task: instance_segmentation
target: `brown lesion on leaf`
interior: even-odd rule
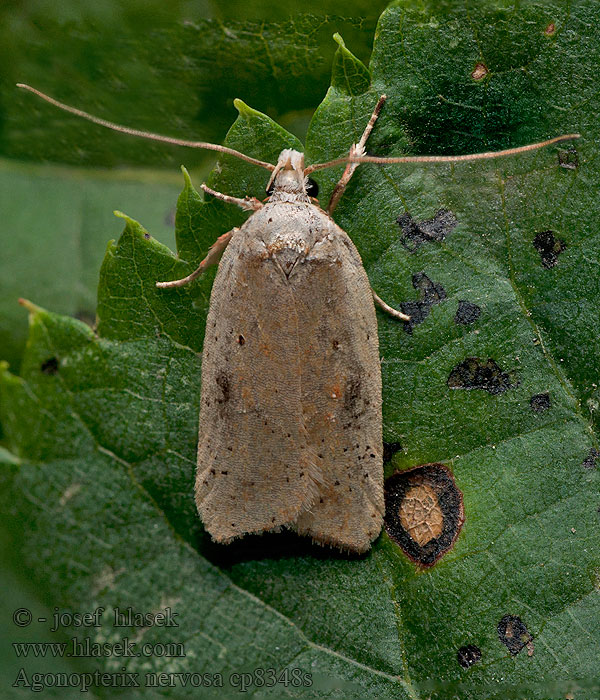
[[[429,567],[434,564],[452,548],[464,521],[464,511],[462,494],[456,485],[451,471],[446,465],[436,463],[419,466],[402,472],[397,472],[385,481],[385,494],[386,512],[384,520],[384,526],[389,537],[398,544],[407,556],[421,567]]]
[[[443,514],[436,495],[432,488],[426,484],[421,484],[408,489],[400,505],[398,516],[403,527],[417,544],[422,547],[433,539],[441,535],[443,528]]]
[[[482,62],[477,62],[471,74],[471,78],[476,81],[482,80],[489,72],[487,66]]]
[[[556,26],[554,22],[550,22],[545,28],[543,33],[547,36],[551,36],[555,34],[556,30]]]

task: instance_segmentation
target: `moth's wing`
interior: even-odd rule
[[[317,451],[317,463],[323,479],[319,486],[319,496],[310,510],[301,513],[296,523],[297,532],[310,536],[319,543],[357,552],[367,551],[381,530],[384,512],[381,404],[381,376],[376,316],[370,285],[357,250],[345,232],[335,225],[335,232],[316,244],[304,263],[296,267],[291,277],[302,324],[300,335],[305,339],[301,364],[303,410],[309,444]]]
[[[300,344],[296,298],[282,272],[268,256],[265,246],[258,238],[252,217],[233,237],[221,260],[212,291],[203,350],[201,404],[199,426],[198,464],[196,483],[196,503],[205,527],[216,541],[226,543],[239,536],[276,529],[294,522],[302,510],[310,507],[317,497],[318,471],[314,454],[309,450],[303,417],[301,381],[304,346]]]

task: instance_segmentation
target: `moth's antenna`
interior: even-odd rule
[[[92,115],[84,111],[65,104],[26,84],[17,83],[17,87],[24,89],[36,95],[47,102],[61,109],[99,125],[118,132],[175,145],[216,151],[237,157],[245,161],[259,166],[271,171],[275,169],[274,165],[251,157],[233,149],[221,145],[204,142],[190,141],[139,130],[123,126],[117,124]]]
[[[370,163],[381,164],[404,163],[452,163],[460,161],[473,161],[514,155],[542,148],[560,142],[580,138],[580,134],[566,134],[545,141],[505,150],[452,156],[410,156],[392,157],[362,156],[347,156],[338,158],[328,162],[310,165],[306,167],[304,173],[308,175],[315,171],[348,163]]]

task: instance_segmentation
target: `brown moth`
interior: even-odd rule
[[[372,290],[358,252],[348,235],[330,217],[359,163],[452,162],[511,155],[577,137],[576,133],[504,151],[471,155],[382,158],[364,155],[365,144],[387,97],[381,96],[358,144],[352,146],[348,155],[326,163],[305,166],[303,153],[286,148],[274,166],[220,145],[175,139],[116,125],[61,103],[28,86],[18,84],[53,104],[113,130],[176,144],[215,150],[233,155],[271,171],[265,204],[250,196],[240,200],[202,186],[204,192],[253,212],[244,225],[220,237],[195,272],[180,280],[156,283],[161,289],[189,284],[211,264],[220,263],[212,290],[203,350],[201,401],[195,498],[204,526],[216,542],[227,543],[246,534],[292,529],[316,542],[350,552],[365,553],[381,530],[384,516],[380,358],[374,301],[389,314],[404,321],[410,318],[387,305]],[[324,211],[310,195],[310,172],[346,163],[346,168]]]

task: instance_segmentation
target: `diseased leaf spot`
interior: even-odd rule
[[[559,167],[570,170],[574,170],[578,168],[579,163],[578,154],[577,150],[575,146],[570,146],[565,149],[560,149],[558,152],[558,157]]]
[[[460,666],[466,669],[472,666],[480,661],[482,657],[481,649],[473,644],[469,644],[460,648],[457,653],[457,660]]]
[[[553,232],[549,230],[537,233],[533,241],[533,245],[540,254],[543,267],[548,269],[553,267],[557,264],[559,255],[566,247],[565,242],[555,237]]]
[[[553,36],[556,31],[556,26],[554,22],[550,22],[546,27],[544,30],[544,34],[547,36]]]
[[[533,655],[533,639],[526,626],[518,616],[509,615],[505,615],[500,621],[497,627],[498,635],[500,640],[508,649],[511,655],[516,656],[524,647],[528,647],[528,655]]]
[[[597,461],[600,457],[600,451],[596,448],[591,448],[588,454],[583,462],[583,467],[586,469],[594,469],[597,465]]]
[[[390,462],[394,454],[402,449],[402,445],[398,442],[389,443],[383,442],[383,462],[386,463]]]
[[[512,383],[510,375],[502,371],[498,364],[491,358],[486,361],[476,357],[469,357],[455,367],[450,373],[447,384],[450,389],[463,389],[467,390],[478,389],[487,391],[495,396],[515,387],[518,383]]]
[[[40,367],[41,372],[47,375],[55,375],[58,371],[58,359],[55,357],[51,357],[43,362]]]
[[[400,242],[409,252],[414,253],[425,241],[443,241],[457,225],[458,221],[454,214],[450,211],[446,209],[440,209],[432,219],[427,220],[417,223],[408,212],[398,216],[396,220],[400,227],[402,232]]]
[[[472,79],[476,81],[482,80],[489,72],[487,67],[483,62],[478,62],[475,66],[471,74]]]
[[[549,393],[545,392],[540,394],[533,395],[530,400],[530,406],[533,411],[539,413],[545,412],[546,410],[550,409],[551,405],[551,399]]]
[[[397,472],[385,481],[385,500],[386,508],[384,522],[385,529],[391,539],[398,544],[407,556],[421,567],[428,567],[434,564],[452,548],[464,521],[463,496],[455,483],[451,470],[443,464],[436,463],[416,467],[402,472]]]
[[[151,235],[150,234],[146,232],[145,234],[144,232],[144,237],[146,240],[150,240],[151,239]]]
[[[481,308],[477,305],[468,301],[463,300],[459,300],[458,307],[454,320],[457,325],[466,325],[474,323],[479,317],[481,313]]]
[[[417,544],[422,547],[433,539],[439,537],[443,528],[443,516],[435,492],[426,484],[410,487],[406,492],[400,506],[398,514],[400,522],[403,527]]]
[[[421,299],[417,301],[410,301],[401,303],[401,310],[405,313],[410,316],[410,320],[404,322],[404,328],[407,333],[412,334],[414,326],[421,324],[428,316],[433,305],[438,304],[445,300],[447,296],[445,290],[441,284],[433,282],[423,271],[412,276],[412,281],[413,287],[420,292]]]
[[[244,336],[240,334],[238,337],[237,341],[240,346],[243,346],[245,343],[246,342]]]

